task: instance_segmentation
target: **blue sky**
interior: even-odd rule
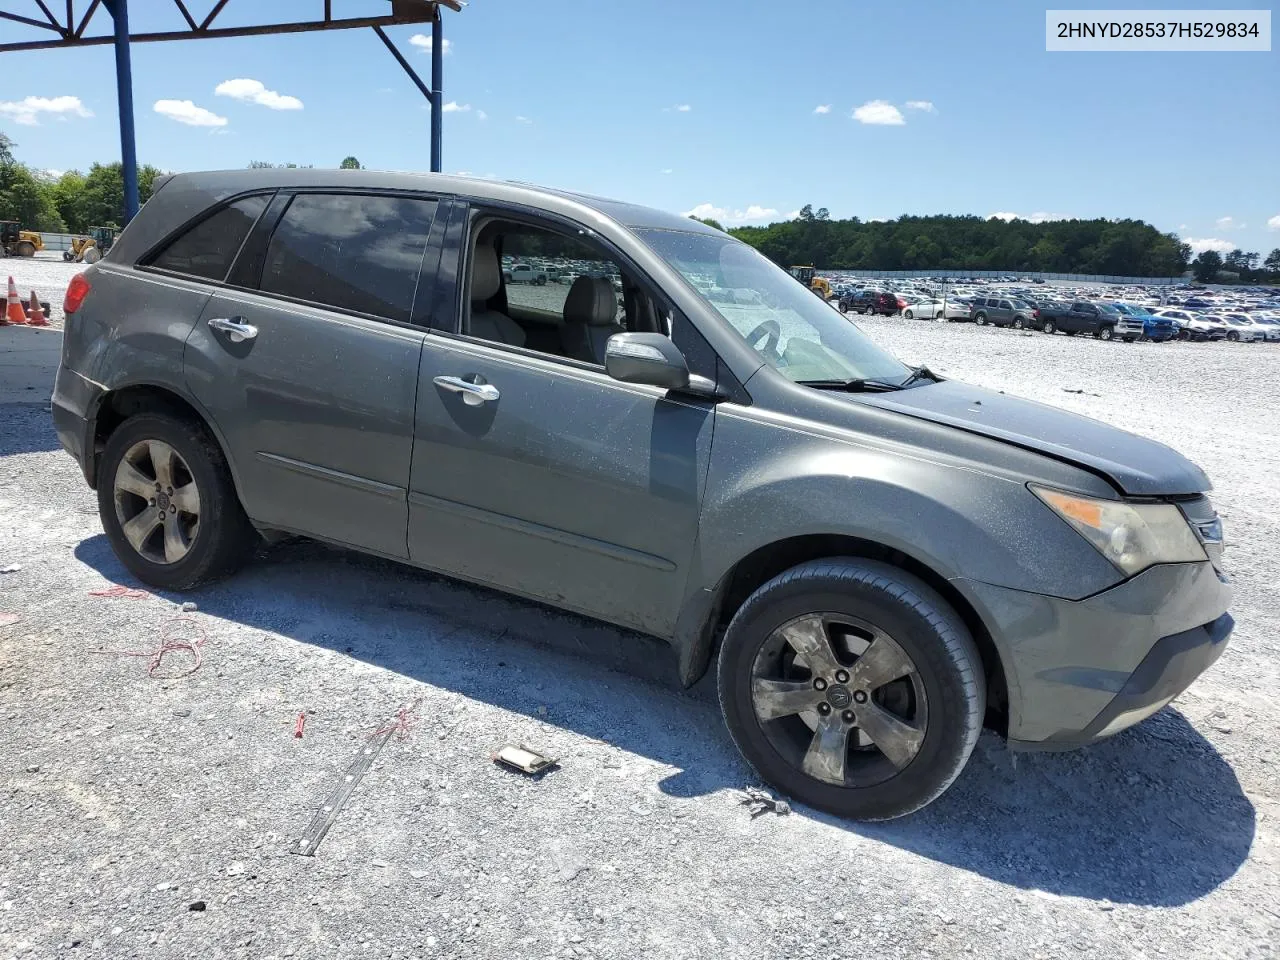
[[[1268,251],[1280,242],[1280,53],[1046,53],[1043,5],[999,0],[981,3],[718,0],[541,0],[475,0],[458,15],[446,11],[445,169],[567,187],[684,212],[700,209],[731,223],[778,220],[809,202],[839,217],[888,218],[911,212],[1141,218],[1203,246]],[[427,169],[430,118],[420,95],[369,30],[336,33],[137,45],[133,62],[140,160],[171,170],[245,166],[251,159],[333,165],[350,153],[375,169]],[[61,170],[119,158],[112,53],[106,48],[7,54],[0,127],[19,143],[19,157],[37,167]],[[179,16],[169,0],[132,0],[134,31],[179,26]],[[410,40],[420,30],[399,27],[392,33],[428,81],[431,58]],[[259,22],[260,0],[230,0],[224,24]],[[332,0],[336,16],[386,11],[386,0]],[[318,14],[322,0],[274,0],[280,17]],[[0,0],[0,9],[32,14],[32,0]],[[34,31],[0,21],[0,36],[23,39]],[[187,0],[198,18],[213,0]],[[100,11],[95,29],[109,29],[109,18]]]

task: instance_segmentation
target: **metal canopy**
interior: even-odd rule
[[[315,0],[322,7],[320,19],[239,26],[219,26],[217,20],[231,0],[216,0],[207,14],[198,21],[191,11],[193,0],[171,0],[189,28],[162,32],[130,33],[127,0],[65,0],[65,15],[58,17],[50,7],[51,2],[63,14],[59,0],[34,0],[26,16],[0,9],[0,19],[47,31],[55,36],[44,39],[0,43],[0,53],[113,44],[115,48],[125,200],[124,222],[129,222],[139,207],[131,67],[131,43],[258,36],[371,27],[431,105],[431,172],[440,172],[442,165],[442,73],[443,45],[440,5],[459,12],[463,0],[389,0],[389,15],[340,18],[333,15],[334,0]],[[424,23],[432,24],[432,82],[428,88],[384,31],[385,27]],[[101,6],[114,23],[111,33],[86,34]]]

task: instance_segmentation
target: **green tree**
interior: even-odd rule
[[[702,218],[692,215],[688,218],[712,227],[719,230],[724,231],[724,228],[721,223],[713,218]]]
[[[1195,278],[1202,283],[1212,282],[1219,271],[1223,268],[1224,262],[1222,256],[1215,251],[1205,250],[1191,264]]]
[[[363,169],[357,158],[353,156],[348,156],[340,162],[340,169],[353,169],[358,170]]]
[[[6,135],[0,132],[0,166],[12,165],[15,161],[11,150],[17,145]]]
[[[1268,255],[1263,263],[1263,269],[1274,274],[1280,274],[1280,248],[1274,248]]]

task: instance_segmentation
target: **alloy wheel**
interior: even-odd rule
[[[118,465],[113,482],[113,493],[116,515],[125,538],[138,554],[152,563],[173,565],[187,556],[199,532],[201,506],[199,492],[190,469],[185,460],[168,444],[158,440],[142,440],[130,447]]]
[[[909,765],[921,748],[928,726],[928,706],[923,682],[913,660],[893,638],[874,625],[843,614],[811,614],[794,619],[776,629],[761,647],[753,663],[751,695],[753,709],[760,727],[776,751],[792,765],[815,779],[840,786],[861,787],[887,781]]]

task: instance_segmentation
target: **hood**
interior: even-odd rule
[[[856,395],[860,402],[985,436],[1069,462],[1104,478],[1122,494],[1138,496],[1173,496],[1198,494],[1212,488],[1208,478],[1199,467],[1165,445],[1088,418],[1050,406],[953,381],[946,381],[894,392]]]

